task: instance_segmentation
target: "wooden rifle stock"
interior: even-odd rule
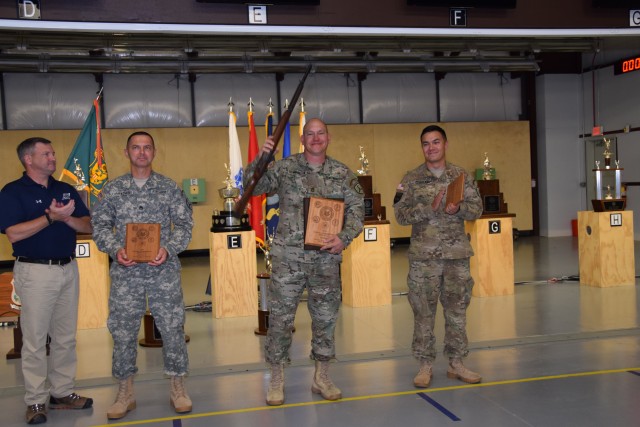
[[[273,159],[275,150],[276,150],[280,139],[283,133],[304,86],[307,77],[311,70],[311,65],[309,65],[300,82],[292,98],[288,108],[282,115],[273,133],[272,138],[274,142],[274,148],[268,153],[262,152],[260,157],[257,163],[252,176],[245,188],[240,200],[236,202],[234,210],[234,216],[241,217],[251,197],[256,186],[266,170],[269,164]]]

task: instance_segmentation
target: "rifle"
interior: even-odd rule
[[[313,67],[309,65],[300,82],[292,98],[288,108],[281,116],[276,128],[273,133],[272,138],[274,142],[274,148],[268,153],[262,152],[255,167],[254,172],[239,201],[236,202],[233,214],[237,217],[241,217],[248,202],[257,184],[264,173],[269,163],[273,160],[274,154],[280,139],[285,129],[286,125],[302,91],[307,77]]]

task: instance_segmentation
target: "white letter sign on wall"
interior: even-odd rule
[[[267,10],[265,5],[248,5],[249,21],[250,24],[267,24]]]
[[[21,19],[34,19],[38,20],[41,19],[40,10],[40,0],[17,0],[19,16],[17,16]]]

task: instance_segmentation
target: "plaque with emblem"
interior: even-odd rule
[[[137,262],[152,262],[158,254],[160,247],[161,228],[159,223],[128,223],[126,226],[126,236],[125,249],[128,259]]]
[[[324,241],[328,238],[339,233],[342,230],[344,221],[344,201],[340,199],[333,199],[317,197],[310,197],[304,199],[304,217],[305,221],[304,228],[304,249],[318,250],[325,245]]]

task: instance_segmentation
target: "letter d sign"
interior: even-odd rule
[[[38,20],[41,19],[40,10],[40,0],[18,0],[19,19],[34,19]]]

